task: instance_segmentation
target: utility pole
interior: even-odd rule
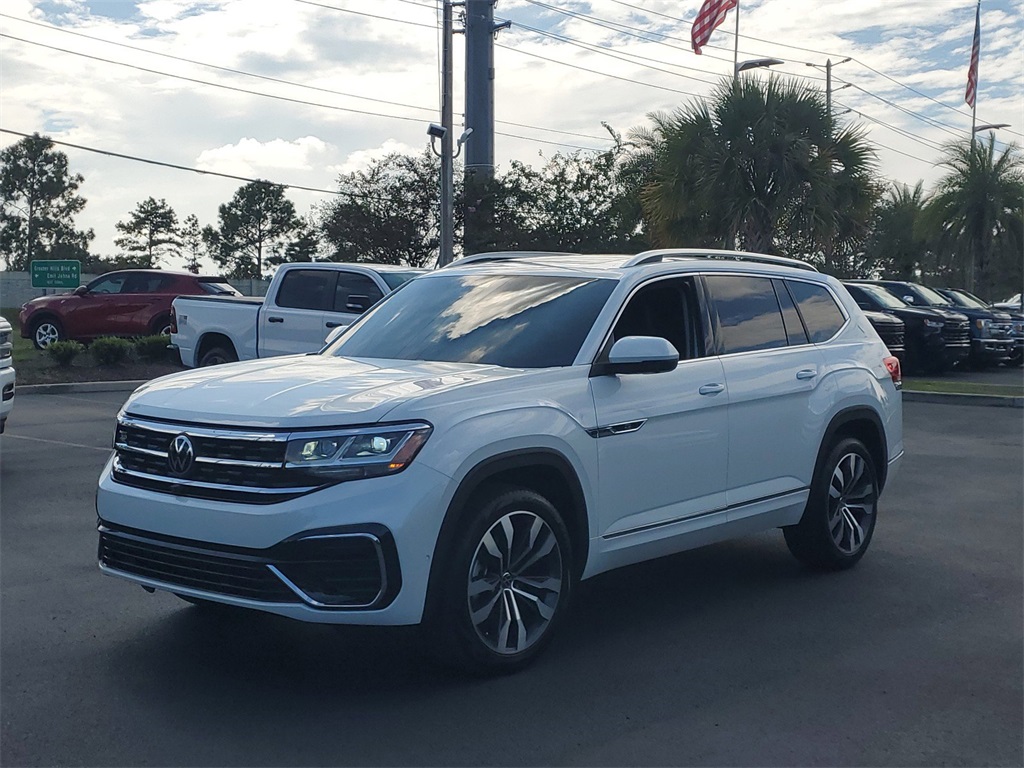
[[[832,81],[832,72],[833,62],[828,58],[824,67],[826,75],[826,95],[827,121],[829,135],[831,138],[833,127],[832,92],[833,94]],[[851,57],[847,57],[834,63],[837,65],[852,61]],[[821,68],[821,65],[813,63],[807,63],[807,66]],[[847,83],[834,90],[840,90],[851,86]]]
[[[444,134],[441,138],[441,176],[440,195],[441,199],[439,267],[451,263],[454,257],[454,242],[453,177],[454,169],[453,142],[453,59],[452,55],[453,29],[453,16],[452,1],[444,0],[443,5],[442,31],[442,126]]]
[[[464,251],[467,255],[478,252],[487,246],[492,237],[492,218],[493,208],[488,189],[494,175],[494,60],[493,41],[495,32],[510,25],[510,21],[495,25],[493,13],[495,0],[465,0],[466,87],[465,124],[473,133],[473,141],[467,145],[464,166],[465,193],[464,240]]]

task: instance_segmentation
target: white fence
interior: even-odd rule
[[[33,298],[47,294],[61,293],[68,292],[61,289],[40,289],[31,287],[31,275],[27,272],[18,272],[0,271],[0,309],[6,310],[19,308],[23,304]],[[232,279],[228,282],[243,294],[249,296],[265,296],[270,280],[243,279],[237,280]],[[81,277],[82,284],[88,283],[97,276],[84,273]]]

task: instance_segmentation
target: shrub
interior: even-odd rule
[[[50,344],[46,347],[47,354],[56,362],[59,367],[66,368],[70,367],[73,361],[85,348],[82,344],[76,341],[58,341]]]
[[[167,358],[167,346],[170,338],[166,335],[154,335],[135,339],[135,352],[141,361],[153,363],[161,362]]]
[[[114,366],[119,365],[127,360],[133,347],[132,343],[128,340],[114,337],[101,337],[92,342],[90,349],[98,364],[102,366]]]

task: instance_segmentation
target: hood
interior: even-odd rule
[[[32,309],[39,307],[49,306],[60,303],[73,296],[74,292],[67,292],[63,293],[36,297],[23,304],[23,308]]]
[[[516,375],[521,371],[475,364],[355,359],[315,355],[271,358],[197,369],[157,379],[136,390],[124,406],[124,411],[135,416],[229,426],[268,427],[279,429],[338,426],[375,423],[402,402],[416,396],[448,390],[482,381]]]
[[[927,308],[907,305],[909,306],[885,310],[883,314],[889,314],[905,321],[941,320],[945,320],[944,314],[937,310]],[[962,319],[967,320],[964,316]]]
[[[872,325],[904,325],[903,321],[897,317],[886,313],[868,310],[863,310],[864,314]]]

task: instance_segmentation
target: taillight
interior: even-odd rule
[[[175,308],[172,303],[170,314],[170,333],[175,334],[178,332],[177,325],[177,321]]]
[[[889,356],[884,358],[883,362],[897,390],[902,388],[902,376],[900,362],[898,358],[894,356]]]

